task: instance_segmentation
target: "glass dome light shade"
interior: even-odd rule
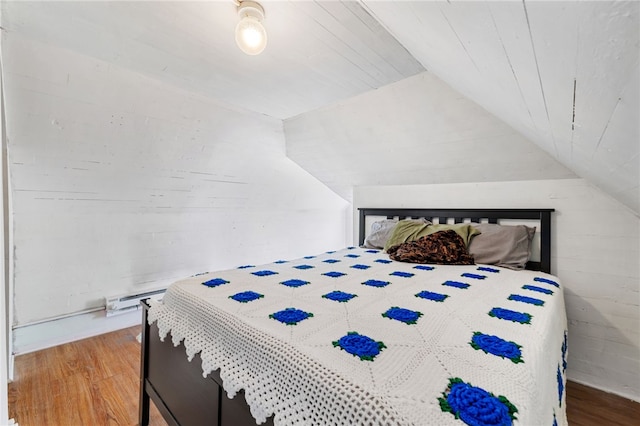
[[[236,27],[235,34],[236,43],[243,52],[250,55],[256,55],[262,52],[266,46],[267,42],[267,36],[266,31],[262,23],[265,15],[264,10],[260,4],[254,1],[246,0],[241,0],[237,9],[240,20]]]
[[[235,35],[236,42],[239,48],[245,53],[249,55],[256,55],[261,53],[265,49],[267,42],[267,36],[265,28],[258,19],[252,16],[244,16],[236,26]]]

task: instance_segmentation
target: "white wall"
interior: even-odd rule
[[[0,186],[1,190],[0,201],[0,425],[8,423],[8,394],[7,387],[9,375],[10,343],[10,334],[11,336],[10,323],[8,320],[8,293],[7,270],[8,266],[5,261],[7,236],[5,230],[6,209],[5,190],[7,184],[6,179],[6,145],[4,115],[4,85],[2,72],[3,66],[2,60],[0,57]],[[2,41],[0,38],[0,54],[2,51]],[[2,13],[0,10],[0,18]]]
[[[640,315],[639,302],[640,280],[640,219],[623,205],[582,179],[563,179],[511,182],[443,184],[435,185],[366,186],[354,188],[354,209],[365,207],[554,208],[552,223],[552,272],[561,279],[564,289],[569,327],[569,351],[568,374],[569,379],[640,401]]]
[[[575,174],[507,125],[430,73],[426,72],[330,106],[285,120],[287,155],[344,198],[350,201],[352,186],[365,185],[431,184],[438,183],[508,181],[561,178],[576,178]]]
[[[186,92],[102,61],[3,32],[3,58],[5,62],[7,131],[12,191],[15,247],[15,311],[14,326],[104,305],[103,297],[165,286],[176,279],[202,272],[252,262],[266,262],[344,246],[347,238],[347,203],[285,157],[282,121],[249,112],[228,109],[196,94]]]

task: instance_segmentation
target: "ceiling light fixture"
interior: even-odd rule
[[[237,8],[240,21],[236,26],[235,35],[236,43],[243,52],[249,55],[258,55],[263,51],[267,43],[267,34],[262,22],[264,18],[264,10],[259,3],[252,1],[240,1]]]

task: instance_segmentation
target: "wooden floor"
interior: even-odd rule
[[[18,356],[15,363],[16,367],[15,381],[9,385],[9,415],[22,426],[65,426],[136,425],[138,418],[140,346],[136,338],[141,329],[137,326],[96,337],[67,344],[37,352]],[[567,413],[570,426],[583,426],[587,425],[610,426],[640,425],[640,404],[569,381],[567,387]],[[152,407],[150,424],[155,426],[166,425],[156,408]]]
[[[22,426],[67,426],[138,425],[140,354],[141,347],[136,338],[142,327],[137,326],[130,328],[16,357],[14,382],[9,385],[9,416]],[[151,425],[166,425],[158,411],[152,406]]]

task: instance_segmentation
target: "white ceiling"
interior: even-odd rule
[[[609,1],[559,1],[435,2],[431,1],[385,2],[365,0],[366,7],[426,68],[460,92],[503,120],[577,174],[592,181],[638,214],[640,210],[640,114],[639,99],[640,3]]]
[[[263,1],[268,39],[267,49],[260,56],[247,56],[235,45],[234,30],[238,20],[235,3],[230,0],[219,1],[137,1],[2,2],[2,26],[9,35],[13,32],[60,46],[151,76],[170,84],[206,95],[223,103],[283,119],[389,84],[425,70],[358,2]]]
[[[501,1],[497,2],[411,1],[263,1],[270,43],[264,53],[255,57],[245,56],[235,45],[232,32],[237,21],[234,2],[230,0],[213,2],[34,2],[2,1],[2,27],[6,37],[13,33],[66,48],[145,74],[172,85],[203,94],[233,108],[247,109],[284,120],[404,79],[427,70],[516,129],[571,170],[595,183],[638,214],[640,210],[639,54],[639,2],[575,2]]]

